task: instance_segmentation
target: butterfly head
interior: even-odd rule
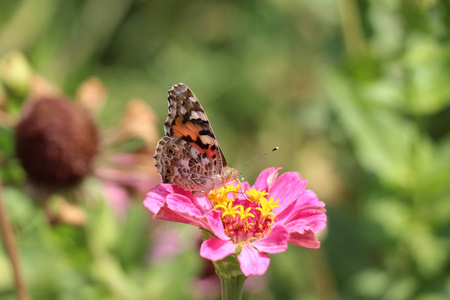
[[[223,169],[222,173],[221,178],[222,176],[222,185],[225,185],[232,182],[237,181],[238,181],[238,178],[241,174],[239,171],[233,168],[227,166]]]

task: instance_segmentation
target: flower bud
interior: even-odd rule
[[[24,97],[28,92],[30,84],[30,80],[32,75],[32,71],[25,56],[20,52],[12,52],[4,57],[0,62],[0,78],[6,88],[13,96]]]

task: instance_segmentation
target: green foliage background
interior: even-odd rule
[[[252,182],[261,170],[270,166],[283,167],[284,171],[299,171],[327,207],[328,227],[321,235],[322,249],[313,250],[290,246],[286,253],[271,256],[271,264],[265,277],[267,284],[248,290],[244,299],[398,299],[437,300],[450,298],[450,7],[449,1],[351,0],[282,1],[72,0],[25,0],[0,2],[0,57],[12,50],[22,50],[34,69],[72,96],[80,82],[93,75],[98,76],[108,88],[108,102],[99,122],[105,127],[117,122],[128,98],[140,96],[159,114],[161,135],[167,109],[166,92],[174,83],[183,82],[190,86],[204,105],[229,164],[235,166],[278,145],[281,150],[241,168],[245,178]],[[4,185],[2,196],[15,229],[27,284],[33,299],[196,299],[192,286],[202,269],[194,234],[187,226],[175,226],[179,241],[187,244],[185,251],[168,260],[148,262],[145,258],[148,249],[155,246],[149,234],[156,222],[149,222],[149,213],[138,200],[131,206],[124,220],[117,218],[106,204],[87,208],[90,222],[83,228],[47,225],[43,214],[23,190],[23,176],[2,173]],[[0,299],[15,299],[13,281],[7,257],[0,247]],[[10,132],[0,129],[2,154],[13,156]]]

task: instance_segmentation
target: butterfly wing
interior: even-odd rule
[[[191,90],[185,85],[181,83],[173,86],[168,93],[169,107],[169,113],[164,125],[166,136],[159,141],[154,158],[157,170],[161,175],[163,182],[180,185],[186,190],[191,190],[196,197],[203,196],[211,190],[218,188],[230,182],[235,181],[239,174],[237,170],[228,167],[222,152],[216,140],[210,123],[200,103]]]
[[[157,170],[161,175],[163,183],[175,183],[187,190],[193,191],[197,196],[201,196],[205,194],[221,183],[220,177],[216,177],[214,168],[212,162],[189,143],[177,137],[176,138],[164,136],[159,142],[156,150],[155,161]]]
[[[210,160],[214,168],[216,174],[221,174],[223,167],[227,165],[222,152],[216,140],[214,133],[207,117],[200,103],[194,94],[186,85],[180,83],[173,86],[168,93],[169,109],[169,113],[164,125],[166,136],[174,138],[180,138],[188,143],[206,158]]]

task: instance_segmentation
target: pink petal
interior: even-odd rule
[[[191,199],[185,196],[177,194],[171,194],[166,197],[166,202],[169,209],[180,213],[183,213],[200,218],[201,217],[202,217],[205,212],[204,210],[200,210]]]
[[[284,223],[285,228],[287,229],[289,233],[296,232],[302,234],[306,231],[304,230],[310,229],[309,224],[310,223],[306,220],[301,219],[297,219],[295,220],[290,222]]]
[[[291,218],[291,215],[300,209],[304,209],[306,207],[312,207],[314,206],[323,208],[325,205],[323,202],[319,201],[316,195],[310,190],[304,190],[296,200],[295,202],[281,210],[277,212],[277,219],[275,223],[285,224],[287,219]]]
[[[182,195],[188,197],[190,193],[185,191],[176,185],[166,184],[159,184],[148,192],[144,201],[144,205],[155,214],[157,214],[159,209],[162,207],[165,202],[166,197],[171,194],[177,194]]]
[[[250,246],[245,246],[247,247],[243,247],[241,253],[237,257],[240,263],[241,269],[245,276],[254,275],[263,275],[267,270],[270,263],[270,258],[266,255],[260,252],[254,248]]]
[[[304,230],[309,229],[313,230],[315,232],[324,229],[326,226],[327,218],[325,214],[325,209],[321,207],[314,206],[312,207],[308,207],[298,210],[290,216],[290,217],[284,224],[289,232],[296,231],[302,234]]]
[[[210,238],[202,243],[200,250],[200,254],[203,258],[208,259],[214,261],[220,260],[230,255],[235,253],[237,247],[230,241],[226,241],[215,238],[211,236]]]
[[[291,244],[300,246],[308,248],[313,248],[315,249],[320,248],[320,242],[313,231],[309,229],[310,230],[306,230],[303,234],[301,234],[297,232],[291,232],[290,234],[289,241],[287,241]]]
[[[143,203],[152,213],[157,214],[161,208],[165,203],[165,199],[169,192],[163,185],[158,185],[153,189],[148,192],[145,199]]]
[[[307,180],[302,180],[300,174],[296,172],[288,172],[283,174],[277,179],[272,188],[268,197],[272,197],[276,200],[279,199],[279,203],[280,207],[275,208],[273,212],[278,215],[284,210],[288,208],[292,210],[291,204],[299,205],[298,201],[297,201],[301,194],[303,193],[307,183]]]
[[[310,190],[305,190],[301,195],[298,201],[299,201],[300,205],[304,207],[310,206],[314,206],[325,207],[325,204],[321,201],[318,198],[314,192]]]
[[[204,213],[207,211],[204,204],[201,199],[194,198],[191,192],[187,192],[175,185],[161,184],[150,191],[144,201],[144,205],[155,214],[153,218],[164,220],[189,224],[208,229],[207,223],[204,217]]]
[[[209,230],[209,227],[206,220],[202,217],[195,216],[183,213],[179,213],[179,212],[168,209],[167,206],[163,206],[159,212],[157,213],[159,214],[154,215],[153,218],[173,222],[183,223],[192,225],[203,228]]]
[[[282,226],[275,226],[271,231],[268,236],[251,244],[261,252],[270,253],[275,253],[284,252],[287,248],[287,243],[289,236],[288,230]]]
[[[221,218],[221,214],[219,211],[215,210],[210,210],[206,215],[206,219],[209,225],[207,229],[209,230],[218,238],[225,241],[229,240],[229,238],[225,233],[223,225]]]
[[[261,190],[270,191],[270,190],[276,179],[281,168],[267,168],[261,172],[252,188]]]
[[[104,181],[104,190],[105,198],[117,215],[123,218],[125,218],[129,200],[129,195],[126,189],[122,186],[118,184],[114,183],[110,181]]]
[[[206,211],[212,208],[211,203],[208,198],[204,197],[200,198],[193,197],[192,192],[190,191],[186,191],[177,185],[167,184],[159,184],[154,188],[147,193],[147,197],[144,201],[144,205],[156,215],[158,210],[162,206],[166,199],[168,195],[179,195],[187,197],[194,206],[201,211]],[[156,203],[153,202],[156,201]]]
[[[162,225],[157,227],[152,230],[150,238],[153,242],[152,246],[148,250],[146,259],[149,261],[159,262],[166,259],[174,259],[175,256],[185,251],[192,246],[188,243],[182,239],[180,239],[180,233],[174,228],[167,226]],[[190,243],[194,244],[195,240]]]

